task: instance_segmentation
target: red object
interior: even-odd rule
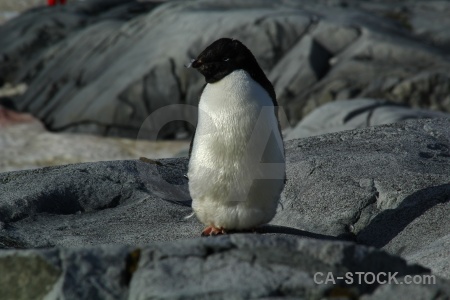
[[[56,6],[54,5],[59,4],[63,5],[66,4],[66,0],[47,0],[47,5],[50,6]]]

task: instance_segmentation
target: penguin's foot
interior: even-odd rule
[[[214,226],[207,226],[202,232],[201,236],[212,236],[225,234],[227,233],[224,228],[220,227],[221,228],[218,228]]]

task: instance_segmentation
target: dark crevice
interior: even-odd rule
[[[0,249],[27,249],[32,248],[30,245],[24,242],[14,238],[6,236],[0,236]]]
[[[122,194],[121,192],[120,194],[114,197],[110,202],[103,206],[97,208],[96,210],[102,210],[107,209],[114,208],[121,204]]]
[[[235,249],[239,249],[238,248],[235,244],[231,243],[232,244],[228,244],[225,246],[220,246],[208,245],[204,245],[204,247],[205,251],[203,256],[202,254],[202,257],[207,258],[216,254],[224,253],[229,252]],[[202,237],[205,239],[209,239],[207,238],[213,239],[221,236],[219,235],[218,236]]]
[[[143,95],[142,93],[143,100],[147,115],[150,115],[152,111],[151,110],[151,100],[149,96],[150,89],[149,87],[151,86],[149,76],[148,74],[143,77]]]
[[[327,75],[331,67],[329,61],[332,56],[332,54],[319,43],[313,39],[310,54],[308,58],[310,62],[313,71],[316,77],[317,81],[319,81]]]
[[[404,107],[406,105],[386,101],[382,101],[380,102],[374,103],[374,104],[362,107],[358,109],[354,110],[348,114],[347,114],[343,120],[344,123],[346,123],[353,118],[367,111],[369,111],[369,115],[367,121],[368,122],[369,122],[369,118],[372,116],[373,112],[375,109],[383,106]]]
[[[366,125],[367,127],[371,126],[371,120],[374,112],[377,107],[372,107],[369,111],[366,118]]]
[[[186,93],[185,88],[184,90],[180,79],[176,72],[177,67],[174,59],[172,58],[169,59],[169,60],[172,77],[173,77],[177,86],[177,88],[180,94],[179,99],[179,103],[183,104],[186,103]]]
[[[78,195],[74,193],[67,188],[67,189],[49,191],[43,193],[34,201],[25,202],[25,206],[20,213],[14,214],[11,217],[11,213],[7,207],[0,210],[0,217],[5,222],[12,222],[10,223],[18,222],[29,217],[33,217],[39,214],[45,214],[68,215],[74,214],[78,212],[84,212],[85,210],[79,201]]]
[[[170,62],[170,66],[172,77],[174,78],[177,88],[179,92],[179,99],[178,103],[181,104],[187,104],[187,94],[186,87],[183,85],[181,80],[176,71],[178,69],[174,59],[172,58],[168,61]],[[181,128],[182,128],[187,132],[191,132],[193,131],[192,126],[189,122],[183,121],[177,121],[177,123],[183,122],[182,123]],[[176,130],[175,133],[179,131],[180,130]]]
[[[283,54],[281,50],[282,50],[280,46],[278,45],[282,44],[274,40],[268,28],[265,28],[265,32],[269,40],[273,55],[273,59],[275,62],[280,60]],[[278,33],[280,25],[279,24],[277,21],[274,21],[276,29],[277,28],[276,30]]]
[[[217,252],[215,250],[217,249],[210,247],[205,247],[205,257],[207,257]]]
[[[306,231],[290,227],[277,225],[273,225],[267,224],[269,225],[264,225],[259,227],[255,229],[254,233],[265,234],[273,234],[271,233],[285,234],[311,238],[323,240],[354,240],[345,236],[338,236],[338,237],[327,235],[316,233]],[[231,234],[235,232],[233,232],[226,232]],[[241,231],[235,233],[243,233]]]
[[[137,83],[135,82],[128,86],[124,93],[119,94],[117,98],[120,104],[121,103],[122,103],[127,106],[131,109],[130,119],[132,119],[136,118],[136,108],[135,106],[129,99],[125,94],[126,94],[128,89],[133,88],[133,86]],[[115,111],[113,120],[117,120],[120,119],[120,115],[122,114],[120,106],[118,104]]]
[[[317,167],[313,167],[311,171],[309,172],[307,176],[309,177],[310,176],[315,172],[316,168]]]
[[[122,273],[122,285],[129,286],[131,281],[134,274],[138,268],[139,263],[141,255],[141,248],[140,250],[139,248],[134,250],[129,253],[128,254],[125,260],[125,267]]]

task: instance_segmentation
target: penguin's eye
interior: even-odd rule
[[[226,56],[223,60],[224,62],[228,62],[230,59],[227,57]]]

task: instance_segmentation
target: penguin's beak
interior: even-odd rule
[[[189,68],[197,68],[202,65],[202,62],[200,61],[201,60],[191,59],[190,63],[184,67]]]
[[[194,66],[193,65],[196,61],[196,59],[191,59],[189,64],[185,65],[186,68],[190,68]]]

